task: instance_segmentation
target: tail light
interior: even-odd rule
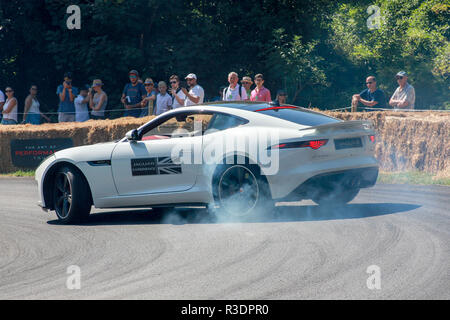
[[[328,140],[329,139],[324,139],[320,140],[316,140],[304,141],[292,142],[284,143],[276,145],[269,147],[269,149],[282,149],[301,148],[306,148],[310,147],[314,150],[316,150],[323,146],[327,144]]]
[[[369,140],[373,143],[375,143],[375,135],[370,135],[369,138]]]

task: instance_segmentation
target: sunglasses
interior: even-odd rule
[[[5,90],[6,93],[13,92],[15,91],[12,90]]]
[[[374,82],[366,82],[366,84],[372,84]]]
[[[130,75],[129,78],[134,79],[136,79],[138,77],[134,75]]]
[[[245,85],[246,84],[252,84],[249,82],[240,82]]]
[[[171,84],[176,84],[178,82],[176,81],[170,81]]]
[[[153,86],[155,85],[153,84],[145,84],[146,87]]]
[[[403,79],[403,76],[397,76],[396,78],[397,80],[402,79]]]

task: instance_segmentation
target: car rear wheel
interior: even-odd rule
[[[268,185],[264,178],[260,175],[254,167],[249,165],[224,165],[218,172],[214,180],[214,193],[216,202],[219,206],[218,212],[227,216],[241,218],[253,216],[257,214],[265,213],[273,207],[273,202],[271,198]]]
[[[344,205],[351,201],[356,197],[360,190],[359,187],[355,189],[345,189],[337,191],[324,191],[318,192],[312,196],[312,200],[317,204],[323,206],[329,206]]]
[[[59,220],[65,224],[81,222],[87,220],[92,206],[90,198],[89,187],[83,176],[77,171],[68,167],[62,167],[55,174],[53,199],[55,211]]]

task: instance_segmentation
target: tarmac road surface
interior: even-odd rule
[[[38,199],[36,183],[30,179],[0,178],[0,299],[245,299],[450,299],[450,187],[430,186],[381,185],[365,190],[350,204],[341,209],[321,209],[310,201],[279,203],[270,217],[257,217],[251,222],[225,221],[212,217],[203,209],[186,208],[171,212],[144,210],[95,210],[88,225],[68,226],[58,224],[55,213],[45,213],[35,205]],[[66,285],[69,275],[66,270],[72,265],[78,266],[81,273],[81,289],[69,290]],[[366,272],[379,269],[381,289],[369,289],[367,283],[369,276],[372,280],[379,274]]]

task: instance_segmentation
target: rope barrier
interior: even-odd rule
[[[125,109],[114,109],[102,110],[105,112],[120,112],[136,110],[142,111],[143,110],[147,110],[147,107],[143,108],[139,108]],[[48,115],[59,115],[60,112],[41,112],[41,114]],[[80,114],[89,114],[93,111],[85,111],[81,112],[79,112],[77,113]],[[74,116],[77,112],[63,112],[63,113],[68,114],[74,114]],[[26,113],[21,112],[17,112],[17,115],[23,115]],[[34,114],[36,113],[32,113],[28,112],[28,114]]]
[[[337,111],[350,109],[353,107],[343,107],[345,108],[340,108],[328,110],[324,110],[327,111]]]
[[[364,109],[362,110],[375,111],[381,111],[404,112],[450,112],[450,110],[430,110],[412,109],[414,110],[408,109],[394,109],[378,108],[362,107],[358,107],[359,110]],[[140,111],[147,110],[147,107],[143,108],[123,109],[112,109],[104,110],[105,113],[117,112],[121,112],[137,110]],[[345,107],[341,108],[334,108],[336,109],[322,110],[325,111],[339,111],[351,109],[353,107]],[[59,112],[41,112],[42,114],[47,115],[59,115]],[[81,114],[85,114],[86,113],[90,115],[91,111],[84,111],[86,112],[81,112]],[[63,112],[65,113],[72,114],[76,115],[76,112]],[[17,115],[23,115],[26,113],[22,112],[18,112]],[[32,113],[28,112],[28,114],[34,114]]]
[[[446,112],[450,112],[450,110],[433,110],[427,109],[429,110],[417,109],[394,109],[380,108],[362,107],[358,107],[358,110],[378,111],[382,111],[401,112]],[[326,111],[338,111],[350,109],[353,107],[345,107],[343,108],[339,108],[327,110],[323,110]]]
[[[403,112],[430,112],[428,111],[437,112],[449,112],[450,110],[431,110],[413,109],[397,109],[399,108],[392,109],[378,108],[362,107],[358,107],[361,109],[372,111],[384,111]]]

